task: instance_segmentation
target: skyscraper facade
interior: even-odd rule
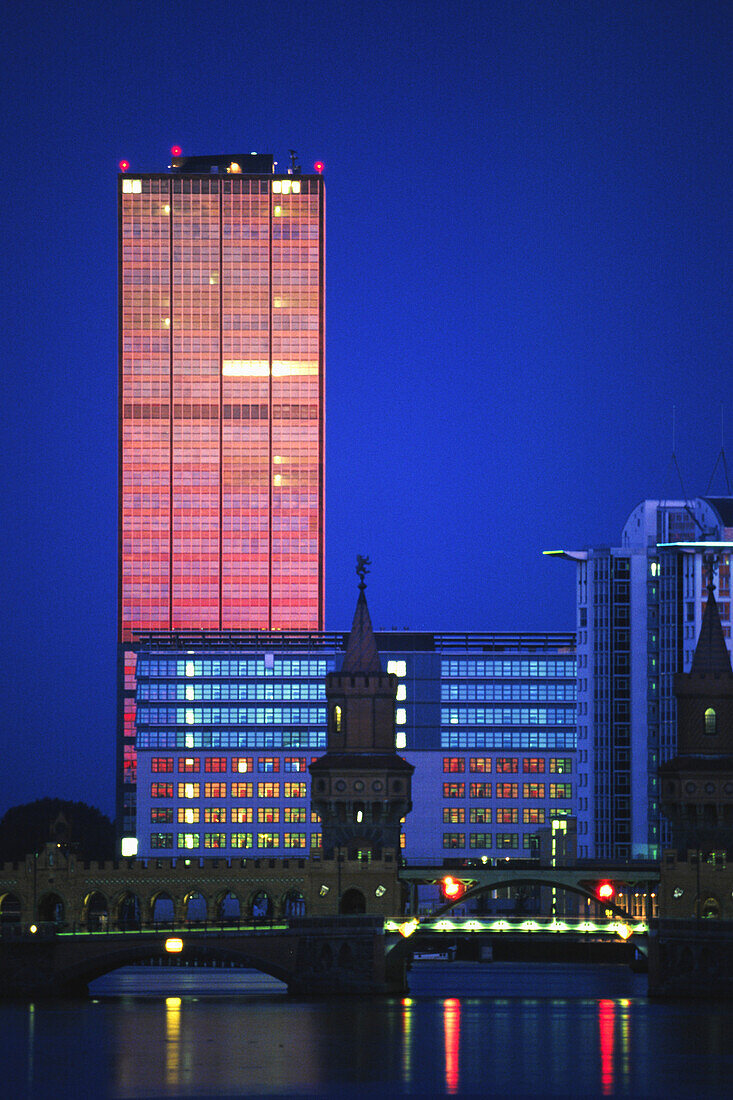
[[[577,564],[578,751],[578,855],[599,859],[658,858],[669,837],[669,828],[661,815],[657,772],[659,765],[673,757],[677,746],[677,707],[674,691],[675,674],[690,670],[705,610],[710,563],[714,562],[714,588],[726,643],[731,646],[730,562],[733,551],[733,498],[698,498],[690,500],[646,500],[637,506],[626,521],[619,545],[553,552]]]
[[[119,659],[118,820],[124,832],[134,827],[135,707],[135,637],[140,631],[323,629],[324,220],[325,198],[321,174],[278,173],[272,156],[237,154],[185,158],[175,154],[168,172],[119,174]]]

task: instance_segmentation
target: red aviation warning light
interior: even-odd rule
[[[466,887],[463,882],[448,875],[443,878],[440,884],[441,892],[445,900],[450,901],[458,900],[465,892]]]
[[[315,173],[321,174],[324,170],[324,166],[323,162],[317,161],[313,165]]]
[[[119,168],[120,172],[125,173],[129,170],[130,165],[127,160],[124,159],[119,162]]]
[[[603,902],[609,902],[614,898],[615,891],[613,883],[606,881],[601,881],[596,886],[595,891],[597,899]]]
[[[173,145],[170,150],[172,157],[179,157],[182,153],[182,148],[178,145]]]

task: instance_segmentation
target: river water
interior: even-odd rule
[[[252,972],[129,967],[95,983],[89,1000],[0,1004],[0,1086],[7,1097],[81,1098],[212,1097],[249,1095],[390,1096],[402,1094],[512,1096],[726,1096],[733,1080],[733,1005],[648,1001],[645,977],[620,966],[449,962],[429,961],[412,967],[409,997],[311,1000],[287,998],[280,983]]]

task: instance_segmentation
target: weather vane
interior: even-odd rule
[[[366,586],[364,577],[369,571],[369,567],[371,564],[371,560],[369,556],[357,555],[357,559],[356,572],[360,578],[359,589],[363,592]]]

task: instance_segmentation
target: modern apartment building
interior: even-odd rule
[[[311,817],[309,764],[327,749],[326,673],[342,669],[348,634],[325,632],[178,632],[142,636],[136,661],[138,853],[142,856],[169,855],[276,857],[320,850],[320,823]],[[383,668],[397,676],[396,749],[415,769],[412,784],[412,809],[403,828],[404,854],[411,862],[535,855],[539,830],[554,818],[576,812],[576,663],[573,634],[376,633]]]
[[[710,563],[714,564],[714,588],[727,645],[731,644],[730,562],[733,549],[733,498],[699,498],[691,500],[646,500],[629,515],[617,547],[595,547],[577,551],[549,551],[577,563],[578,736],[578,844],[580,857],[609,859],[658,858],[662,847],[669,843],[668,828],[660,814],[657,768],[675,754],[677,714],[674,686],[675,673],[689,672],[707,600],[706,584]]]
[[[165,172],[135,173],[128,168],[119,175],[119,623],[118,821],[125,836],[134,832],[135,708],[135,639],[140,631],[323,629],[324,417],[324,182],[320,174],[279,173],[271,155],[242,154],[184,157],[177,150]]]

